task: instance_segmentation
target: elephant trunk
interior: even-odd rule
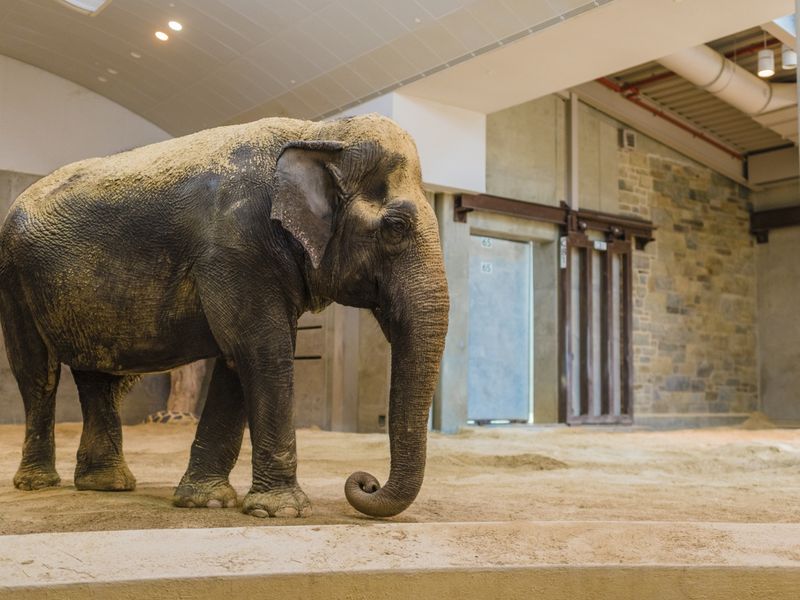
[[[364,514],[375,517],[391,517],[403,511],[415,500],[422,484],[426,459],[426,444],[429,412],[438,376],[447,328],[449,301],[438,239],[435,235],[435,240],[402,261],[405,265],[395,265],[388,288],[393,301],[390,306],[382,305],[379,320],[391,344],[391,378],[389,420],[391,463],[389,478],[383,488],[371,474],[360,472],[352,474],[345,483],[345,494],[350,504]]]

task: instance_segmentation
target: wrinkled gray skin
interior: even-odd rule
[[[72,367],[85,419],[74,478],[77,489],[130,490],[136,484],[123,458],[118,402],[140,373],[166,370],[205,357],[218,357],[188,467],[173,496],[176,506],[233,506],[237,497],[227,478],[239,454],[245,423],[249,424],[253,449],[253,481],[242,510],[256,516],[305,516],[311,504],[297,483],[293,397],[293,355],[298,317],[307,310],[319,310],[331,302],[372,309],[392,346],[390,409],[391,472],[384,488],[370,474],[354,473],[345,484],[346,497],[357,510],[372,516],[392,516],[411,505],[421,486],[425,464],[427,420],[447,327],[448,298],[435,217],[423,194],[417,152],[410,137],[387,118],[369,116],[325,123],[273,119],[214,129],[111,156],[72,164],[37,182],[17,199],[0,232],[0,314],[9,359],[26,407],[26,431],[22,461],[13,483],[20,489],[38,489],[60,483],[54,465],[54,401],[61,362]]]

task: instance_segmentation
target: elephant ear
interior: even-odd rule
[[[296,141],[287,143],[281,150],[276,166],[272,198],[271,218],[280,222],[283,228],[293,235],[304,248],[310,258],[314,268],[318,268],[332,234],[333,218],[338,192],[338,170],[334,163],[344,146],[341,142],[320,140],[316,141]]]

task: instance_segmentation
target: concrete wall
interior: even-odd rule
[[[758,349],[762,409],[772,420],[799,425],[800,421],[800,319],[798,315],[800,304],[800,263],[797,259],[797,253],[800,246],[800,226],[771,231],[768,243],[757,245],[758,309]],[[752,195],[755,210],[765,210],[787,206],[796,206],[800,201],[800,181],[794,181],[771,187]]]
[[[564,102],[559,96],[552,95],[488,115],[486,122],[486,191],[490,194],[543,204],[558,205],[565,197],[566,158],[564,133],[565,125],[565,111]]]
[[[565,100],[557,95],[550,95],[487,116],[486,133],[487,140],[486,179],[486,191],[490,194],[543,204],[555,205],[567,200],[565,187],[567,174],[566,111]],[[578,165],[579,179],[579,206],[583,208],[614,213],[618,210],[617,179],[618,164],[617,149],[618,123],[581,103],[579,113]]]
[[[88,157],[105,155],[169,138],[168,134],[148,121],[98,94],[45,71],[0,54],[0,169],[43,175],[63,165]]]
[[[563,132],[564,128],[564,101],[557,96],[547,96],[486,116],[486,193],[498,196],[557,206],[560,201],[565,200],[564,187],[566,172],[566,157]]]

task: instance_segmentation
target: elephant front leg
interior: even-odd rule
[[[258,517],[305,517],[311,514],[311,505],[306,495],[298,484],[296,475],[297,461],[294,421],[293,388],[293,338],[277,344],[258,360],[248,361],[239,367],[245,393],[253,452],[252,464],[253,480],[251,489],[243,501],[243,512]]]

